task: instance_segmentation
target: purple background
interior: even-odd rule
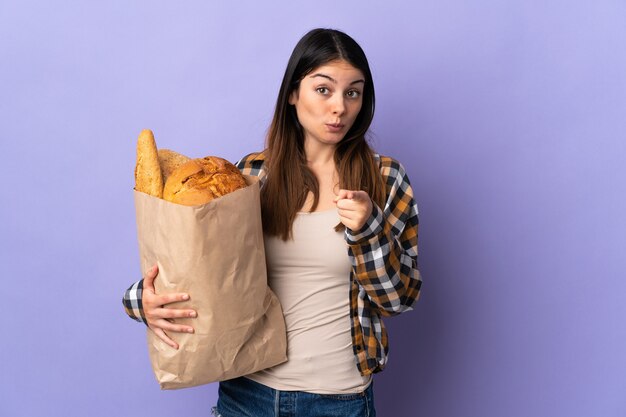
[[[149,367],[143,326],[124,317],[120,300],[124,289],[140,276],[132,194],[136,136],[142,128],[153,128],[159,145],[193,156],[220,155],[232,160],[261,148],[287,58],[301,34],[316,26],[343,28],[360,42],[370,59],[379,98],[372,139],[379,152],[395,156],[408,168],[421,213],[420,256],[424,280],[423,295],[414,312],[389,320],[391,351],[389,368],[375,379],[379,416],[478,417],[626,416],[626,216],[626,52],[626,3],[619,1],[571,2],[438,0],[409,2],[318,1],[306,2],[34,1],[0,2],[0,176],[5,187],[0,208],[0,265],[2,269],[0,405],[1,416],[207,416],[216,398],[216,385],[161,393]]]

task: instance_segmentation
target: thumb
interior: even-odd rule
[[[147,271],[144,280],[143,286],[144,290],[148,289],[154,291],[154,281],[156,277],[158,274],[158,266],[156,263],[154,266]]]

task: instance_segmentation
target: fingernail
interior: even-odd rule
[[[182,294],[182,299],[185,300],[189,300],[189,295],[185,294],[183,296]]]
[[[188,333],[193,333],[194,329],[193,331],[193,328],[189,328],[187,329]]]
[[[190,312],[189,315],[189,317],[196,317],[196,312]]]

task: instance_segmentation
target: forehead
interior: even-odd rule
[[[320,74],[328,76],[339,82],[351,82],[356,80],[365,79],[362,71],[358,69],[348,62],[344,60],[334,60],[313,69],[305,78],[312,79],[317,78]]]

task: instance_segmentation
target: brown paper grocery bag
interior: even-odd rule
[[[172,333],[168,335],[179,343],[179,349],[175,350],[163,342],[149,329],[147,339],[150,358],[155,375],[162,389],[175,389],[189,387],[242,376],[286,361],[286,330],[281,308],[276,295],[268,288],[261,220],[258,178],[246,176],[247,186],[201,206],[185,206],[172,203],[134,190],[141,266],[142,272],[158,262],[159,273],[155,281],[155,288],[158,294],[173,292],[185,292],[190,294],[190,301],[171,304],[172,307],[191,308],[197,311],[198,318],[174,320],[192,326],[196,330],[194,334]]]

